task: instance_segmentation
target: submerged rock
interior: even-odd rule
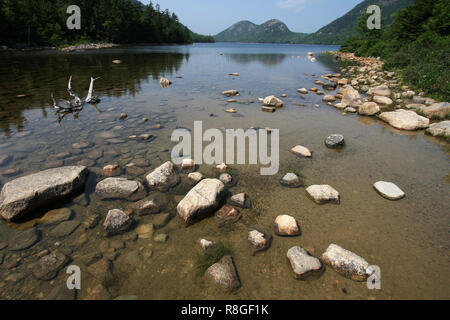
[[[9,239],[8,246],[9,250],[12,251],[18,251],[23,250],[29,248],[39,242],[41,238],[41,233],[38,229],[34,228],[32,228],[25,231],[20,232],[15,235]]]
[[[49,235],[52,237],[64,237],[69,235],[74,232],[76,228],[77,229],[81,222],[77,221],[67,221],[60,223],[60,224],[50,231]]]
[[[156,189],[164,192],[168,191],[169,188],[173,187],[179,183],[180,179],[179,174],[175,171],[173,163],[168,161],[163,164],[154,170],[154,171],[147,175],[146,179],[148,184],[152,189]]]
[[[306,190],[307,195],[315,202],[318,204],[322,204],[324,203],[331,202],[339,204],[340,200],[339,192],[335,190],[335,189],[328,185],[311,185],[313,186],[309,186]]]
[[[71,209],[67,208],[61,208],[63,209],[58,209],[52,210],[48,212],[42,217],[40,218],[38,223],[41,224],[50,224],[63,222],[71,219],[73,213]]]
[[[232,224],[238,221],[241,217],[241,213],[235,208],[231,206],[225,205],[215,213],[215,218],[217,223],[219,227],[222,227],[228,224]]]
[[[134,220],[122,211],[123,210],[114,209],[109,211],[103,225],[107,235],[109,236],[121,233],[127,231],[131,226]]]
[[[40,280],[49,281],[56,277],[58,273],[63,267],[69,263],[71,259],[65,255],[60,252],[54,252],[45,256],[40,259],[37,265],[33,270],[33,274],[36,278]]]
[[[104,285],[107,285],[111,283],[113,279],[113,265],[112,261],[106,258],[104,258],[89,266],[87,270],[89,274],[90,274]]]
[[[218,207],[223,195],[224,189],[224,185],[219,179],[204,179],[194,186],[178,204],[177,209],[179,216],[187,223],[191,222],[213,212]]]
[[[379,181],[374,184],[374,189],[383,197],[390,200],[397,200],[402,199],[405,195],[405,193],[396,185],[394,183],[382,181]]]
[[[304,279],[308,276],[314,273],[318,272],[322,270],[322,265],[319,259],[312,256],[304,249],[298,246],[294,246],[287,251],[287,258],[289,261],[295,278],[300,279]]]
[[[226,255],[218,262],[209,267],[206,272],[206,276],[211,280],[219,287],[224,290],[230,293],[239,288],[241,285],[238,275],[231,256]]]
[[[114,178],[110,177],[103,180],[98,183],[95,189],[95,193],[99,199],[105,200],[106,199],[123,199],[133,201],[139,200],[143,198],[148,194],[144,187],[140,182],[126,179],[127,178]]]
[[[133,206],[133,211],[138,215],[142,216],[144,215],[155,214],[161,211],[168,204],[168,200],[166,195],[161,193],[152,193],[151,195],[137,202]]]
[[[353,280],[360,281],[366,281],[371,274],[369,267],[369,263],[361,257],[352,252],[345,249],[335,244],[330,244],[326,251],[322,256],[322,261],[330,266],[338,272],[349,278]]]
[[[6,183],[3,187],[0,196],[0,214],[2,218],[10,221],[16,219],[44,206],[60,200],[83,189],[89,172],[87,168],[83,166],[70,166],[45,170],[37,173],[18,178]]]
[[[0,155],[0,166],[4,166],[8,164],[8,163],[12,161],[13,157],[9,155]]]
[[[430,120],[417,114],[416,112],[412,111],[408,111],[401,109],[396,111],[388,112],[384,112],[379,115],[379,118],[388,123],[392,126],[398,129],[405,130],[416,130],[428,128]]]
[[[281,215],[276,218],[274,226],[275,233],[281,236],[292,236],[299,235],[300,233],[300,229],[297,222],[294,217],[287,215]]]

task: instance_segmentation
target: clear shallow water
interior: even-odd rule
[[[63,239],[52,238],[48,233],[53,227],[40,225],[44,238],[30,249],[17,253],[1,250],[4,257],[0,287],[0,298],[40,298],[48,296],[54,287],[67,281],[64,269],[52,282],[38,281],[30,273],[40,250],[65,250],[82,269],[82,288],[78,298],[83,298],[96,283],[86,270],[83,257],[100,252],[111,254],[108,245],[122,240],[126,248],[118,250],[114,262],[114,281],[108,288],[113,298],[120,295],[136,295],[142,299],[354,299],[449,298],[449,150],[447,142],[426,136],[421,132],[400,132],[373,118],[346,115],[322,103],[322,97],[310,94],[303,98],[295,91],[302,87],[310,88],[320,75],[337,72],[339,68],[329,57],[318,54],[337,47],[320,46],[244,44],[217,44],[185,46],[164,46],[110,49],[69,54],[46,52],[0,55],[0,154],[13,155],[13,161],[0,168],[0,173],[13,168],[20,171],[15,177],[0,176],[1,185],[13,178],[55,166],[80,163],[88,166],[93,172],[85,194],[46,209],[68,207],[74,211],[74,220],[82,222],[92,214],[104,216],[112,208],[129,208],[132,203],[121,201],[99,201],[92,192],[102,167],[110,163],[118,163],[122,166],[141,158],[149,161],[142,169],[147,173],[170,158],[172,131],[178,127],[193,128],[193,120],[202,120],[204,128],[230,128],[267,127],[280,129],[280,170],[276,176],[259,176],[259,166],[232,166],[239,184],[229,190],[233,193],[247,192],[253,208],[242,210],[243,218],[230,228],[218,229],[213,217],[186,228],[175,214],[176,200],[188,191],[187,176],[169,195],[170,203],[166,211],[174,216],[170,223],[159,231],[170,235],[166,244],[141,239],[131,240],[134,231],[110,238],[104,238],[101,222],[93,229],[85,231],[82,227]],[[335,243],[360,255],[372,264],[380,266],[382,275],[382,291],[368,290],[365,284],[345,279],[330,268],[319,278],[300,282],[292,277],[285,255],[290,246],[300,245],[319,257],[330,243]],[[230,248],[243,285],[235,294],[229,295],[213,291],[194,271],[195,256],[200,252],[196,241],[201,237],[224,241]],[[247,229],[255,224],[271,232],[276,215],[289,214],[298,219],[303,235],[293,238],[274,237],[272,247],[266,252],[251,256],[246,241]],[[95,90],[102,100],[96,109],[88,104],[78,115],[69,114],[60,120],[51,107],[51,92],[58,98],[67,98],[66,88],[69,74],[73,76],[73,88],[81,97],[87,93],[90,76],[101,77],[95,84]],[[304,184],[329,184],[341,192],[341,204],[318,206],[306,197],[304,188],[292,189],[281,187],[278,181],[285,173],[294,169],[302,173]],[[393,181],[405,191],[406,198],[396,203],[383,199],[371,187],[378,180]],[[287,93],[284,107],[272,114],[263,112],[259,103],[248,103],[249,99]],[[21,229],[29,228],[37,219],[13,224],[0,223],[0,242],[6,241]],[[342,133],[346,139],[346,148],[340,152],[327,149],[322,141],[331,133]],[[289,153],[289,149],[298,144],[305,145],[314,152],[312,159],[300,159]],[[239,89],[238,103],[228,103],[220,91]],[[151,133],[157,138],[146,142],[128,141],[128,135]],[[71,144],[88,140],[92,145],[81,152],[73,149]],[[158,83],[162,75],[174,82],[169,88],[162,89]],[[309,50],[315,52],[319,61],[312,63],[304,57]],[[216,177],[210,167],[202,165],[199,170],[206,176]],[[138,224],[152,223],[154,216],[138,217]],[[130,178],[143,180],[146,174],[124,174]],[[63,152],[72,154],[61,162],[55,156]],[[116,141],[100,136],[104,132],[114,133]],[[151,131],[151,125],[159,122],[164,128]],[[126,121],[118,121],[121,112],[129,114]],[[20,263],[14,268],[7,269],[20,256]],[[224,113],[230,107],[237,109],[237,114]],[[122,60],[121,64],[111,64],[114,59]],[[140,124],[143,116],[151,120]],[[227,76],[237,71],[240,77]]]

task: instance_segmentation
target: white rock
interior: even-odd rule
[[[0,216],[4,219],[10,221],[32,212],[40,207],[51,204],[64,198],[67,196],[83,189],[89,173],[88,169],[83,166],[66,166],[68,167],[55,168],[43,171],[15,179],[4,184],[0,194]]]
[[[101,181],[96,185],[95,192],[96,196],[100,199],[124,199],[134,201],[144,198],[147,194],[146,190],[140,182],[123,178],[115,178],[111,177],[105,179]]]
[[[195,164],[193,160],[191,159],[183,159],[181,165],[181,169],[184,171],[191,171],[195,169]]]
[[[363,103],[358,110],[358,113],[362,115],[366,115],[371,116],[377,114],[379,111],[380,113],[380,108],[376,103],[372,102],[365,102],[367,103]]]
[[[247,196],[245,193],[238,193],[240,194],[233,195],[230,199],[231,203],[236,206],[241,207],[243,208],[247,206],[246,204]]]
[[[307,148],[303,146],[299,145],[298,145],[294,147],[290,150],[293,154],[300,155],[304,157],[311,157],[311,151]]]
[[[308,94],[308,90],[305,88],[300,88],[302,89],[298,89],[297,92],[301,94]]]
[[[230,174],[226,173],[222,173],[219,177],[219,180],[225,185],[227,185],[232,184],[233,180],[232,176]]]
[[[379,181],[374,184],[374,187],[377,192],[382,196],[387,199],[392,200],[397,200],[402,199],[405,195],[405,194],[399,187],[392,183],[391,182]]]
[[[339,203],[340,199],[339,192],[330,186],[328,185],[310,185],[306,190],[307,195],[315,202],[319,204],[324,204],[322,203],[330,202]]]
[[[429,134],[433,136],[439,136],[447,138],[450,138],[450,120],[446,120],[448,121],[442,121],[438,123],[434,123],[430,125],[430,127],[425,131]]]
[[[204,179],[194,186],[178,204],[177,209],[179,216],[187,223],[189,223],[213,212],[219,205],[219,203],[223,195],[224,185],[219,179]]]
[[[280,99],[272,95],[273,96],[269,96],[264,99],[263,103],[265,106],[269,106],[279,108],[283,106],[283,101]]]
[[[275,231],[278,235],[285,236],[292,236],[299,235],[300,233],[300,229],[297,222],[294,217],[287,215],[281,215],[276,218],[274,226]]]
[[[163,164],[157,168],[146,177],[147,182],[150,187],[157,189],[164,192],[179,183],[180,179],[178,173],[174,170],[174,166],[172,162],[168,161]]]
[[[117,209],[112,209],[114,210],[109,210],[109,211],[106,218],[104,222],[104,228],[107,234],[108,235],[112,235],[120,233],[125,231],[129,229],[129,228],[133,222],[133,220],[121,210]]]
[[[300,187],[301,186],[301,182],[298,176],[294,173],[290,172],[291,173],[287,173],[280,181],[280,182],[282,185],[294,188]]]
[[[308,254],[308,252],[302,248],[298,247],[299,246],[294,246],[287,251],[287,257],[290,263],[292,269],[294,273],[294,277],[298,279],[303,279],[312,273],[320,271],[322,267],[320,260]]]
[[[339,90],[340,92],[343,96],[341,102],[347,106],[354,107],[352,108],[357,108],[362,104],[362,100],[360,95],[359,92],[349,85],[346,85]]]
[[[369,267],[369,263],[361,257],[352,252],[345,249],[335,244],[330,244],[326,251],[322,256],[322,261],[329,265],[338,272],[345,276],[357,281],[365,281],[371,274]]]
[[[398,129],[407,130],[413,130],[424,129],[429,127],[429,119],[424,117],[420,116],[413,111],[408,111],[401,109],[396,111],[388,112],[384,112],[379,115],[379,118],[387,122],[392,126]]]
[[[373,102],[377,103],[377,104],[382,106],[383,107],[387,107],[392,105],[393,103],[393,102],[390,98],[383,96],[374,96],[373,98]]]
[[[371,89],[367,92],[367,94],[375,96],[381,96],[390,97],[391,95],[391,91],[387,85],[381,85]]]
[[[228,166],[224,163],[217,165],[215,168],[216,171],[220,173],[221,173],[225,172],[228,168]]]
[[[188,178],[194,182],[196,182],[196,183],[202,180],[203,179],[203,175],[200,173],[198,172],[188,173]]]

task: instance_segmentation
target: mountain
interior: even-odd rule
[[[241,21],[232,25],[232,26],[213,37],[215,41],[226,42],[236,42],[281,43],[289,43],[294,37],[303,35],[301,34],[292,32],[281,20],[272,19],[260,25],[257,25],[249,21]]]
[[[366,12],[367,7],[371,5],[378,5],[381,7],[382,23],[389,25],[393,22],[392,15],[401,9],[414,2],[414,0],[365,0],[341,17],[335,20],[329,24],[323,27],[316,32],[308,35],[303,39],[305,43],[324,44],[340,44],[350,37],[358,35],[355,29],[359,17]]]
[[[339,44],[351,37],[357,35],[356,27],[359,17],[364,14],[368,6],[375,4],[380,5],[382,15],[383,23],[390,24],[392,21],[392,14],[414,2],[414,0],[365,0],[341,17],[311,34],[292,32],[284,23],[279,20],[270,20],[260,25],[257,25],[249,21],[241,21],[233,25],[227,29],[214,36],[214,40],[222,42],[250,42],[273,43],[297,43],[320,44]]]

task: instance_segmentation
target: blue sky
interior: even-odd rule
[[[152,0],[154,4],[158,3],[162,10],[167,9],[177,14],[181,22],[197,33],[214,35],[241,20],[249,20],[255,23],[260,24],[270,19],[278,19],[286,23],[291,31],[311,33],[346,13],[363,0],[229,0],[225,1],[221,0]],[[141,2],[148,4],[150,0],[141,0]]]

